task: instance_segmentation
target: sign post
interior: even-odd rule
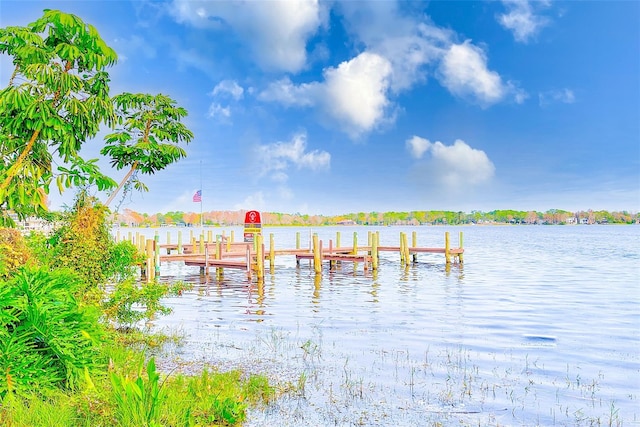
[[[261,221],[260,212],[253,210],[245,213],[244,236],[244,242],[249,243],[253,243],[255,240],[255,235],[261,232]]]

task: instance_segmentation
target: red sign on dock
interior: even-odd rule
[[[260,212],[254,210],[246,212],[245,217],[244,242],[253,242],[256,234],[261,232],[261,219]]]

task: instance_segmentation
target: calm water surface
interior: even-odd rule
[[[171,363],[215,364],[224,369],[237,367],[270,376],[274,382],[293,390],[267,407],[251,411],[246,426],[353,426],[491,425],[496,426],[640,425],[640,226],[469,226],[465,227],[379,227],[265,228],[265,236],[274,233],[276,248],[295,248],[295,232],[300,231],[304,247],[314,231],[326,245],[340,230],[342,246],[351,245],[356,231],[360,245],[366,245],[368,232],[379,231],[382,245],[399,245],[399,232],[417,232],[418,246],[443,247],[445,230],[452,234],[452,246],[457,246],[459,230],[464,232],[465,263],[446,269],[443,254],[419,254],[418,263],[403,269],[397,253],[382,253],[378,273],[364,272],[362,266],[346,263],[331,272],[326,263],[321,276],[316,276],[306,260],[297,268],[293,257],[278,257],[273,273],[266,272],[264,283],[248,282],[242,271],[226,270],[222,279],[200,276],[198,268],[175,263],[161,265],[163,280],[186,280],[195,284],[193,291],[167,301],[174,313],[155,322],[155,328],[181,331],[187,337],[184,345],[169,351]],[[162,242],[168,230],[176,237],[176,229],[159,229]],[[230,229],[213,228],[215,234],[230,234]],[[242,236],[240,227],[234,229],[236,240]]]

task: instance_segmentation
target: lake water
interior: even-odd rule
[[[340,230],[342,246],[350,246],[357,231],[359,245],[367,245],[367,232],[380,231],[381,245],[399,245],[399,232],[417,232],[418,246],[443,247],[445,230],[451,233],[452,246],[457,246],[459,231],[464,231],[465,263],[446,268],[443,254],[420,254],[416,264],[402,268],[398,253],[382,253],[378,272],[364,272],[362,265],[344,264],[331,272],[327,263],[318,277],[306,260],[297,268],[293,257],[277,257],[274,272],[266,272],[264,283],[248,282],[243,271],[226,270],[223,279],[201,276],[198,268],[175,263],[161,265],[162,280],[182,280],[195,283],[192,291],[166,301],[174,313],[155,322],[155,328],[181,332],[187,337],[183,346],[169,349],[167,366],[189,363],[195,368],[209,362],[225,369],[238,367],[255,373],[265,373],[276,383],[290,391],[267,407],[250,411],[246,426],[422,426],[427,425],[498,426],[632,426],[640,424],[640,226],[525,226],[265,228],[264,236],[274,233],[276,248],[295,248],[295,232],[301,232],[303,247],[314,232],[326,245]],[[215,234],[230,234],[231,228],[213,228]],[[242,239],[241,228],[234,229],[236,240]],[[160,229],[163,242],[168,229]]]

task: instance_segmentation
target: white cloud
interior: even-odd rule
[[[526,43],[536,36],[542,27],[548,24],[548,19],[535,13],[534,8],[540,8],[547,7],[550,1],[540,0],[534,2],[526,0],[502,0],[508,12],[498,16],[498,22],[505,28],[513,32],[514,37],[516,41]]]
[[[331,156],[328,152],[319,150],[307,151],[306,133],[300,133],[293,136],[291,142],[278,142],[266,145],[261,145],[256,148],[256,152],[259,162],[262,167],[260,176],[268,175],[273,180],[277,182],[285,182],[288,178],[287,170],[291,164],[300,169],[320,170],[329,168]]]
[[[293,106],[309,107],[315,105],[322,89],[321,84],[317,82],[303,84],[297,85],[293,84],[289,77],[285,77],[268,85],[268,87],[258,95],[258,99],[265,101],[272,101],[280,103],[288,107]]]
[[[262,191],[259,191],[249,195],[239,204],[234,205],[234,210],[243,210],[249,207],[253,210],[257,210],[261,211],[266,209],[266,204],[264,195]]]
[[[289,78],[285,78],[273,83],[259,95],[259,99],[266,101],[275,101],[288,106],[315,106],[321,109],[324,115],[339,123],[343,130],[353,137],[369,131],[387,119],[386,112],[390,104],[387,95],[389,88],[389,78],[392,71],[390,63],[380,55],[364,52],[349,61],[342,62],[337,68],[328,68],[324,70],[324,81],[308,83],[297,85],[293,84]]]
[[[243,96],[244,90],[236,81],[232,80],[223,80],[215,86],[211,94],[214,96],[231,96],[235,100],[240,100]]]
[[[343,62],[336,68],[325,70],[325,87],[324,108],[325,112],[341,123],[348,133],[354,137],[373,128],[385,118],[385,110],[389,104],[387,93],[389,86],[389,77],[392,71],[390,63],[384,57],[374,54],[364,52],[348,62]]]
[[[174,0],[172,10],[174,16],[178,22],[185,22],[195,26],[214,30],[219,29],[232,28],[240,39],[247,44],[256,62],[265,69],[278,71],[297,72],[305,67],[307,59],[306,45],[308,38],[312,37],[326,19],[323,9],[317,0],[288,1],[284,0],[258,1],[210,1]]]
[[[148,59],[156,58],[157,54],[157,49],[141,37],[137,35],[134,35],[129,38],[117,38],[114,40],[113,47],[118,53],[118,60],[124,62],[128,61],[129,57],[136,56],[143,56]]]
[[[406,145],[410,152],[412,156],[417,159],[421,159],[424,154],[430,147],[432,145],[429,140],[415,136],[410,139],[406,141]]]
[[[450,92],[459,97],[474,99],[482,105],[487,106],[503,100],[509,94],[513,95],[516,102],[521,102],[526,98],[526,94],[510,81],[505,84],[498,73],[487,68],[487,59],[484,51],[467,40],[463,44],[452,44],[440,64],[440,73],[439,78],[441,82]]]
[[[224,107],[217,103],[212,103],[209,108],[208,112],[207,117],[212,118],[220,118],[224,120],[222,121],[228,120],[231,116],[231,111],[230,107]]]
[[[402,13],[398,7],[398,2],[390,1],[374,1],[372,2],[348,2],[338,3],[337,8],[343,13],[345,25],[358,41],[364,45],[368,51],[381,55],[391,63],[393,72],[390,76],[391,88],[395,93],[409,88],[415,84],[426,80],[429,65],[435,64],[442,56],[455,34],[449,30],[435,26],[424,14]]]
[[[572,90],[566,88],[559,90],[553,90],[539,93],[539,105],[544,106],[548,105],[552,103],[562,103],[571,104],[575,102],[575,96]]]
[[[222,99],[228,102],[230,97],[233,101],[237,101],[243,98],[244,90],[235,80],[223,80],[215,86],[210,95],[218,99]],[[224,106],[220,103],[216,101],[209,106],[207,117],[212,118],[216,118],[223,122],[231,123],[230,119],[232,114],[232,109],[230,105]]]
[[[412,156],[418,159],[422,158],[425,153],[431,153],[424,170],[429,171],[429,179],[452,190],[459,189],[463,187],[485,183],[493,177],[495,172],[495,167],[484,151],[474,149],[461,140],[456,140],[453,145],[448,146],[438,141],[432,143],[428,140],[417,136],[413,137],[406,141],[406,145]]]

